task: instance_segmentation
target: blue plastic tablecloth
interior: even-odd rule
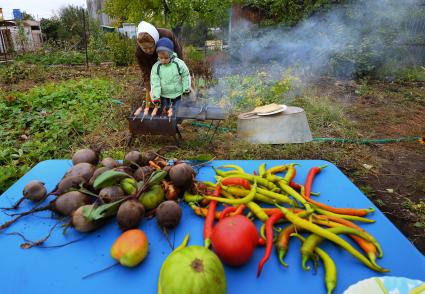
[[[31,240],[37,240],[45,236],[55,223],[50,212],[43,212],[23,218],[0,234],[0,293],[95,293],[156,293],[157,280],[162,263],[171,251],[170,247],[155,220],[144,220],[139,227],[147,233],[149,241],[149,255],[138,267],[130,269],[118,266],[88,279],[82,280],[83,276],[113,264],[114,260],[108,254],[114,241],[121,233],[116,223],[112,221],[97,231],[84,235],[70,228],[65,236],[58,225],[45,245],[62,244],[86,236],[83,240],[61,248],[33,248],[26,250],[19,247],[23,240],[18,236],[5,233],[20,232]],[[377,261],[380,265],[391,270],[387,275],[425,280],[425,258],[371,202],[337,167],[328,162],[319,160],[277,161],[214,161],[211,165],[238,164],[251,174],[261,163],[266,162],[268,167],[296,161],[303,165],[297,168],[295,181],[303,183],[310,167],[326,164],[330,165],[315,178],[312,191],[321,191],[320,201],[338,207],[349,207],[362,208],[373,207],[377,210],[370,217],[376,220],[375,224],[360,225],[376,237],[381,244],[384,251],[384,258]],[[264,247],[258,247],[249,263],[239,268],[225,267],[228,293],[325,293],[323,266],[319,266],[317,273],[303,271],[300,265],[299,240],[291,240],[289,252],[285,260],[289,264],[288,268],[281,267],[275,251],[264,268],[260,278],[256,278],[257,266],[264,253]],[[48,191],[52,190],[72,164],[69,160],[48,160],[38,164],[0,197],[0,207],[9,206],[21,197],[23,188],[31,179],[44,181]],[[336,262],[338,270],[338,284],[334,293],[341,293],[350,285],[368,277],[381,275],[367,268],[342,249],[326,242],[321,245]],[[203,219],[194,215],[187,204],[183,204],[183,218],[178,227],[170,233],[171,240],[178,246],[186,234],[190,233],[190,245],[203,245]],[[213,171],[209,166],[200,169],[197,180],[213,180]],[[20,210],[23,211],[31,208],[32,204],[25,200]],[[10,219],[7,215],[0,213],[0,224]]]

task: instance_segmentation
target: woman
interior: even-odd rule
[[[152,24],[143,21],[138,25],[137,34],[137,41],[136,58],[141,70],[143,80],[146,91],[146,106],[144,110],[144,114],[147,115],[149,110],[150,96],[151,89],[150,80],[151,70],[153,66],[158,60],[158,56],[156,50],[156,44],[161,37],[169,38],[173,43],[174,47],[174,51],[180,59],[183,59],[182,48],[174,34],[169,30],[161,28],[156,29]],[[136,116],[140,114],[142,110],[141,107],[136,110],[135,114]]]

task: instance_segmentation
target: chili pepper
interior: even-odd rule
[[[301,185],[292,181],[290,181],[289,184],[290,187],[292,188],[300,191],[301,189]]]
[[[322,260],[325,270],[325,283],[327,290],[327,294],[331,294],[334,289],[335,289],[337,281],[337,269],[335,263],[329,255],[323,250],[318,247],[316,247],[314,251]],[[305,242],[305,238],[297,233],[293,233],[292,236],[299,238],[303,243]]]
[[[244,210],[247,207],[243,204],[241,205],[239,205],[235,211],[233,211],[235,212],[230,214],[232,215],[242,215]]]
[[[220,220],[224,219],[225,216],[226,218],[226,215],[232,212],[236,211],[237,207],[231,206],[227,207],[221,212],[221,214],[220,219],[218,220]]]
[[[324,238],[315,234],[311,234],[306,240],[303,245],[301,249],[302,259],[302,266],[304,270],[306,267],[306,263],[310,258],[312,254],[314,249]],[[327,231],[336,234],[345,234],[354,235],[359,237],[374,244],[377,248],[381,246],[378,244],[374,238],[369,238],[369,235],[356,229],[343,226],[331,227],[333,228],[326,229]]]
[[[237,177],[246,179],[252,183],[256,180],[258,185],[264,186],[268,189],[271,190],[275,188],[277,188],[277,186],[271,182],[259,176],[256,176],[248,174],[236,173],[238,174],[234,174],[225,176],[226,177]]]
[[[258,193],[262,194],[271,198],[280,201],[278,202],[283,202],[288,204],[292,206],[297,206],[297,204],[296,202],[285,195],[277,193],[260,188],[257,188]]]
[[[315,167],[311,168],[308,173],[306,181],[304,187],[305,185],[305,192],[304,196],[307,198],[310,198],[311,190],[312,185],[314,177],[324,168],[328,166],[326,165],[322,165],[324,166]]]
[[[235,165],[229,164],[231,165],[225,165],[217,167],[220,168],[224,168],[233,169],[239,172],[243,173],[245,172],[240,166],[236,165]]]
[[[237,170],[227,171],[223,171],[218,169],[213,166],[212,167],[213,169],[217,175],[222,177],[231,176],[236,174],[240,174],[240,172],[236,171]]]
[[[216,197],[206,196],[206,198],[211,200],[214,201],[220,202],[232,205],[235,204],[246,204],[254,199],[256,192],[256,190],[257,184],[255,179],[250,191],[245,197],[237,199],[227,199],[219,197]]]
[[[358,246],[365,252],[372,264],[378,266],[376,263],[376,259],[378,255],[378,250],[381,257],[384,255],[380,246],[379,247],[375,246],[372,242],[367,241],[357,236],[353,235],[347,235],[352,239],[353,239]],[[343,224],[331,221],[323,220],[317,220],[317,218],[316,217],[314,223],[318,224],[323,225],[330,227],[333,227],[344,226]],[[371,238],[373,238],[373,236],[369,235],[367,232],[360,228],[358,228],[366,234]]]
[[[204,181],[203,184],[207,185],[206,186],[215,188],[216,186],[217,185],[213,183],[208,181]]]
[[[278,176],[268,173],[267,173],[265,177],[267,180],[273,183],[275,183],[279,181],[285,179],[282,177]]]
[[[253,171],[253,175],[256,176],[257,174],[257,172],[255,171]]]
[[[188,203],[197,203],[202,201],[203,199],[204,201],[204,196],[199,195],[195,195],[191,194],[186,191],[184,193],[183,200]]]
[[[296,206],[297,204],[295,201],[284,195],[276,193],[257,187],[257,192],[254,198],[255,200],[263,202],[269,204],[274,204],[276,201],[290,204],[292,206]],[[236,187],[229,187],[223,186],[222,189],[234,195],[239,197],[243,197],[247,195],[250,191]]]
[[[161,167],[154,162],[153,161],[149,161],[149,166],[150,166],[158,170],[161,170]]]
[[[295,177],[296,173],[295,165],[299,165],[297,164],[289,164],[288,167],[287,173],[285,175],[283,179],[288,185],[292,180]]]
[[[197,206],[193,204],[190,204],[190,206],[196,215],[203,217],[207,217],[206,216],[208,213],[208,208],[205,208]],[[215,215],[215,219],[219,220],[221,216],[221,212],[217,212],[216,210]]]
[[[234,177],[228,177],[230,178],[226,178],[221,181],[221,184],[227,186],[241,186],[248,190],[250,190],[250,184],[248,180],[240,178]]]
[[[250,202],[246,204],[247,206],[254,215],[263,222],[265,222],[269,217],[263,210],[259,205],[254,202]]]
[[[259,205],[252,201],[246,204],[246,205],[255,216],[259,219],[264,222],[268,219],[268,216],[262,209]],[[227,198],[232,199],[234,199],[233,195],[225,191],[221,191],[221,194]]]
[[[257,244],[261,246],[267,245],[266,244],[266,240],[264,238],[260,237]]]
[[[209,207],[207,215],[205,220],[204,227],[204,245],[207,249],[211,245],[211,241],[210,238],[212,233],[215,215],[216,205],[217,207],[217,202],[215,201],[211,201]],[[214,192],[214,196],[217,198],[220,196],[221,192],[221,185],[218,184]]]
[[[305,196],[305,195],[301,194],[308,202],[314,205],[319,208],[327,210],[327,211],[339,214],[351,215],[356,216],[365,216],[370,213],[375,211],[376,210],[372,208],[366,209],[344,208],[339,208],[327,205],[323,203],[314,200]]]
[[[364,256],[345,240],[335,234],[324,229],[319,226],[301,218],[284,207],[280,206],[276,204],[277,207],[281,209],[281,210],[285,215],[288,220],[301,228],[305,229],[315,234],[325,238],[337,244],[342,247],[349,252],[349,253],[362,262],[367,266],[372,269],[379,272],[387,272],[388,270],[374,265]]]
[[[270,257],[273,246],[273,226],[275,222],[284,217],[284,213],[277,213],[275,214],[274,214],[267,220],[265,224],[266,228],[266,246],[265,253],[263,257],[258,266],[257,275],[257,277],[259,277],[261,273],[262,269],[264,265]]]
[[[266,174],[266,164],[264,163],[260,165],[259,168],[259,176],[263,178]]]
[[[290,235],[295,232],[296,232],[297,228],[294,224],[289,224],[291,225],[286,226],[280,233],[275,244],[277,252],[278,252],[278,257],[280,262],[283,266],[288,267],[287,263],[284,262],[284,258],[288,250],[289,240]]]
[[[376,221],[374,220],[362,217],[352,215],[338,214],[322,209],[316,206],[314,206],[314,210],[321,214],[328,216],[333,216],[341,218],[348,220],[361,222],[366,223],[373,223]]]
[[[346,226],[349,227],[355,228],[362,231],[367,234],[368,234],[365,230],[360,227],[352,222],[348,220],[342,219],[334,216],[314,215],[313,214],[313,218],[324,220],[329,222],[330,220],[335,222]],[[373,247],[375,248],[373,250],[369,250],[369,246],[364,246],[363,244],[359,244],[359,245],[367,254],[372,256],[372,258],[374,253],[376,257],[376,253],[378,249],[378,257],[381,258],[383,257],[383,251],[378,248]],[[373,238],[374,237],[370,235],[370,237],[372,237]]]
[[[222,191],[225,191],[235,196],[240,197],[245,197],[249,192],[249,190],[246,190],[238,187],[230,186],[231,187],[226,186],[222,186]]]
[[[289,184],[290,187],[299,191],[300,191],[300,194],[302,195],[306,194],[304,193],[305,191],[304,186],[301,185],[295,182],[291,181]],[[315,196],[319,196],[320,194],[320,192],[310,192],[311,195]]]
[[[263,208],[263,211],[268,215],[270,215],[280,212],[280,209],[278,208]],[[289,208],[289,210],[297,214],[299,214],[303,212],[307,212],[306,211],[298,208]]]
[[[190,235],[189,232],[184,238],[181,244],[172,251],[175,251],[173,252],[178,251],[186,247],[188,243]]]
[[[280,188],[305,206],[308,211],[312,211],[312,209],[309,203],[297,192],[289,186],[283,181],[279,181],[278,184]]]
[[[260,202],[272,205],[274,205],[275,202],[276,204],[276,200],[272,199],[271,198],[259,193],[255,193],[257,194],[255,195],[254,199],[256,202]]]
[[[268,174],[273,174],[287,170],[288,166],[289,165],[279,165],[281,166],[276,166],[268,169],[266,172]]]

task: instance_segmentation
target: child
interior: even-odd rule
[[[188,94],[190,91],[190,77],[189,70],[183,60],[179,59],[174,51],[174,46],[172,41],[168,38],[159,38],[157,44],[156,51],[158,55],[158,61],[153,65],[150,78],[151,84],[151,95],[154,108],[151,115],[156,116],[159,107],[163,114],[167,113],[168,117],[172,117],[173,113],[173,107],[181,98],[181,94]]]

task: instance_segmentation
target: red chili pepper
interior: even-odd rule
[[[253,175],[255,175],[256,177],[257,173],[256,170],[255,172],[254,170]]]
[[[258,241],[258,245],[261,246],[267,245],[266,244],[266,240],[264,238],[260,237],[259,237]]]
[[[210,239],[212,232],[214,223],[216,207],[217,205],[217,201],[211,201],[209,205],[208,213],[207,214],[204,225],[204,246],[208,248],[211,244],[211,240]],[[221,187],[218,183],[217,185],[213,195],[216,197],[220,197],[221,191]]]
[[[295,182],[291,181],[290,181],[289,185],[290,187],[299,191],[301,190],[301,185]]]
[[[273,226],[275,222],[284,217],[284,213],[274,213],[266,222],[266,246],[265,253],[262,259],[259,264],[257,273],[257,277],[259,277],[261,273],[262,269],[264,265],[270,257],[273,246]]]
[[[324,166],[315,167],[311,168],[308,173],[306,181],[304,186],[305,188],[305,195],[304,193],[305,198],[310,198],[311,190],[312,185],[314,177],[324,168],[328,166],[326,165],[322,165]]]
[[[237,210],[237,207],[231,206],[229,206],[222,210],[221,215],[219,220],[222,220],[225,216],[226,218],[226,215]]]
[[[241,186],[248,190],[252,189],[251,188],[249,181],[245,179],[241,178],[233,177],[229,177],[231,178],[226,178],[221,181],[222,184],[226,186],[234,186],[236,185]]]

